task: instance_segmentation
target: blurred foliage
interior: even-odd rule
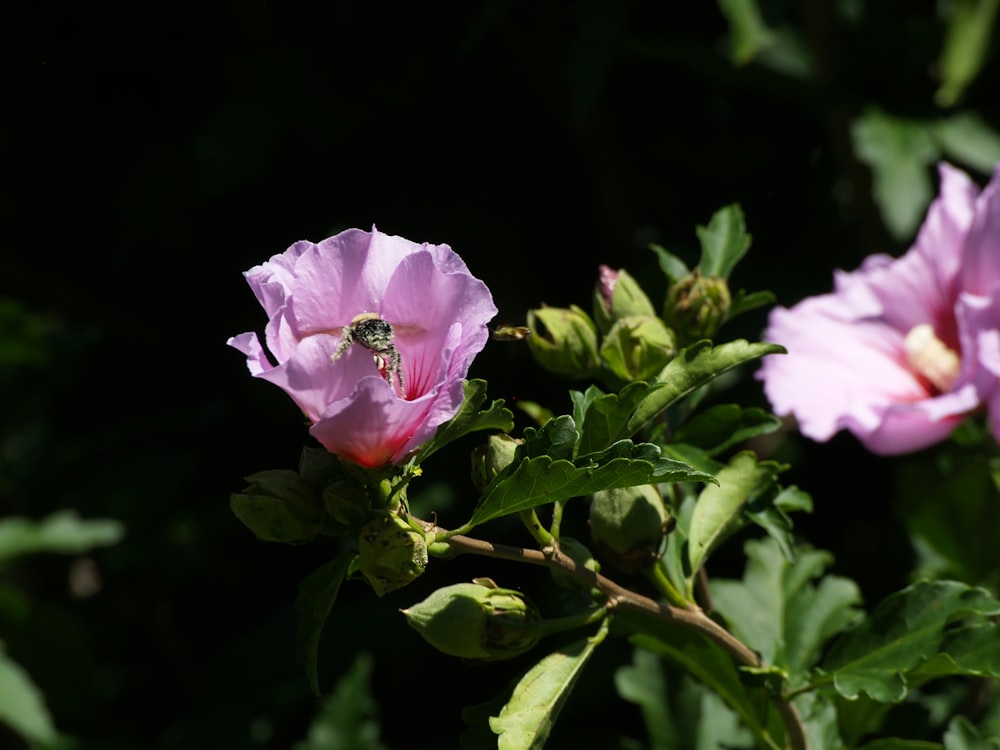
[[[946,157],[982,176],[998,158],[1000,71],[994,0],[862,3],[858,0],[770,0],[689,4],[682,14],[667,4],[639,1],[431,3],[392,7],[349,0],[321,5],[229,2],[190,8],[157,0],[120,6],[17,2],[4,9],[6,109],[0,127],[5,167],[0,179],[0,516],[40,519],[67,508],[84,518],[112,518],[129,530],[120,544],[87,552],[11,561],[0,619],[0,640],[45,696],[57,730],[84,748],[282,748],[305,742],[316,716],[349,714],[372,743],[365,702],[316,704],[294,658],[294,583],[336,555],[336,548],[294,549],[257,543],[230,513],[227,497],[261,466],[293,466],[307,437],[299,413],[277,393],[248,378],[241,356],[223,346],[227,336],[262,324],[239,272],[303,237],[319,239],[342,227],[371,225],[415,239],[449,243],[493,289],[503,323],[516,326],[538,301],[564,306],[592,289],[599,262],[626,268],[641,281],[660,276],[650,241],[693,265],[699,249],[691,228],[726,202],[740,201],[754,238],[754,260],[738,267],[732,287],[772,288],[783,305],[826,287],[831,267],[854,268],[868,253],[902,251],[933,190],[935,160]],[[344,586],[320,651],[324,674],[341,675],[359,691],[367,676],[353,655],[372,652],[371,695],[386,712],[405,706],[406,721],[384,721],[381,740],[390,747],[454,747],[463,726],[440,715],[437,707],[459,693],[469,703],[495,696],[526,664],[486,673],[434,660],[434,688],[424,685],[434,656],[400,618],[373,615],[423,597],[452,575],[431,571],[404,594],[377,601],[360,587]],[[781,458],[794,464],[786,479],[813,492],[818,512],[797,529],[819,547],[835,552],[837,573],[857,579],[871,602],[904,585],[914,553],[893,514],[891,477],[847,438],[825,446],[787,443]],[[497,398],[567,405],[564,387],[541,378],[525,347],[491,345],[473,367]],[[594,656],[563,717],[639,712],[627,701],[608,701],[600,675],[631,659],[610,641]],[[449,477],[458,497],[439,510],[447,523],[469,517],[468,440],[443,449],[425,467]],[[548,747],[613,746],[618,735],[603,723],[563,720]],[[678,682],[670,705],[699,705],[690,722],[709,722],[714,708],[695,687]],[[933,514],[920,512],[921,564],[934,566]],[[733,333],[753,339],[765,320],[760,310],[734,321]],[[856,470],[818,477],[805,467],[846,461]],[[82,565],[95,583],[84,597],[69,584]],[[761,402],[756,384],[744,383],[741,403]],[[17,736],[3,734],[0,746],[21,747]],[[975,573],[978,546],[965,563]]]

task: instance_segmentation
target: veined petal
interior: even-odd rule
[[[975,215],[966,240],[966,250],[962,265],[962,291],[980,295],[988,295],[996,286],[1000,285],[1000,165],[998,165],[990,182],[980,195],[975,204]]]

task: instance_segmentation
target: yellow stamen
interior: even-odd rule
[[[923,376],[941,392],[948,392],[960,369],[960,357],[937,337],[932,326],[928,324],[920,324],[911,329],[905,337],[904,346],[908,361],[915,371]]]

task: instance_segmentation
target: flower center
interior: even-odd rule
[[[932,326],[928,324],[921,324],[912,328],[905,337],[904,346],[908,362],[915,371],[924,377],[941,392],[949,391],[960,370],[960,357],[937,337]]]

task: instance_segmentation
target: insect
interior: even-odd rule
[[[491,332],[492,340],[501,341],[516,341],[525,339],[532,334],[531,329],[525,326],[517,326],[497,325]]]
[[[331,362],[336,362],[348,349],[353,343],[358,343],[374,355],[379,366],[385,368],[386,377],[391,387],[394,377],[400,393],[404,393],[404,386],[400,355],[394,344],[395,333],[391,324],[383,319],[376,313],[365,312],[354,317],[349,325],[343,328],[341,341],[336,352],[331,357]]]

